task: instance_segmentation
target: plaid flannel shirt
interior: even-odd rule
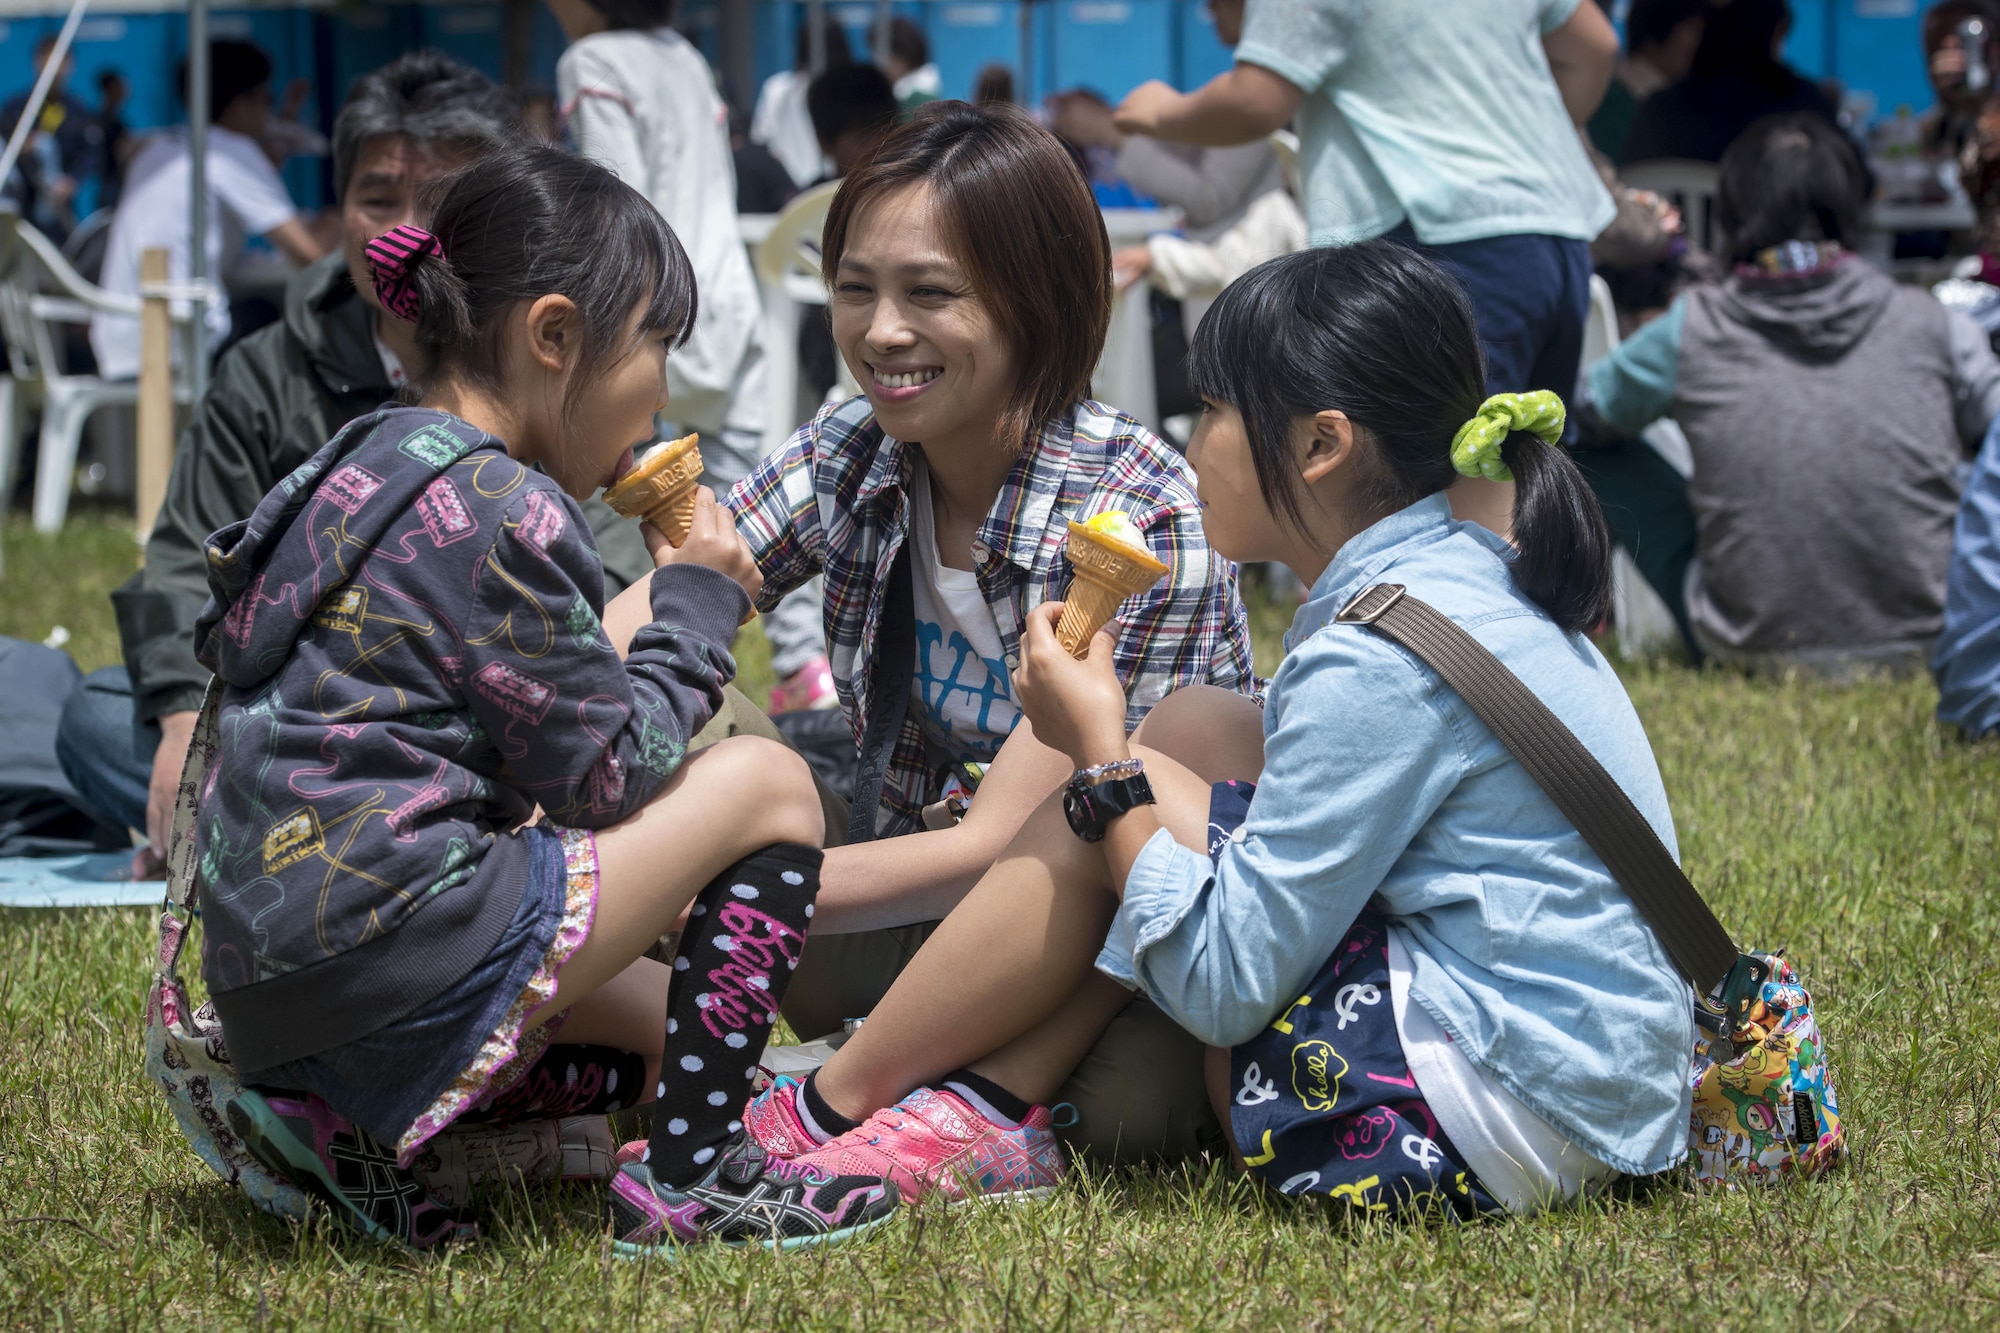
[[[1183,459],[1130,417],[1087,400],[1051,420],[1008,476],[972,547],[977,578],[998,624],[1007,666],[1017,666],[1024,619],[1037,604],[1064,595],[1072,576],[1064,549],[1068,522],[1109,509],[1125,510],[1169,573],[1158,585],[1124,604],[1115,662],[1128,694],[1128,725],[1134,725],[1170,691],[1196,682],[1255,693],[1249,625],[1233,564],[1213,554],[1204,537],[1191,470]],[[766,580],[758,604],[764,610],[816,575],[825,575],[824,616],[835,688],[858,743],[863,741],[874,701],[864,696],[883,625],[890,571],[908,533],[914,452],[878,427],[865,396],[826,407],[731,491],[729,504]],[[884,836],[919,829],[923,806],[938,797],[914,698],[888,766],[876,828]]]

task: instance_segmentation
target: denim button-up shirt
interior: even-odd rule
[[[1445,497],[1435,495],[1381,521],[1346,543],[1298,613],[1267,695],[1265,768],[1243,829],[1215,863],[1161,831],[1135,861],[1098,968],[1145,992],[1190,1032],[1217,1045],[1241,1044],[1295,1001],[1371,898],[1376,898],[1413,959],[1412,995],[1482,1071],[1596,1158],[1628,1174],[1655,1173],[1681,1158],[1688,1127],[1692,997],[1639,912],[1573,827],[1458,695],[1417,658],[1363,626],[1334,623],[1339,608],[1375,582],[1398,582],[1472,633],[1555,711],[1621,785],[1671,850],[1677,846],[1663,786],[1643,728],[1614,672],[1583,636],[1562,633],[1512,582],[1502,541],[1476,526],[1453,521]]]

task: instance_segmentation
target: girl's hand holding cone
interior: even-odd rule
[[[679,562],[709,567],[740,583],[754,604],[764,581],[749,547],[736,528],[733,513],[718,501],[710,487],[696,487],[692,516],[685,539],[677,546],[650,520],[642,522],[640,529],[657,568]]]
[[[1058,639],[1055,630],[1067,606],[1053,601],[1030,611],[1024,626],[1020,666],[1012,675],[1014,694],[1040,742],[1068,755],[1078,768],[1129,757],[1126,728],[1126,696],[1114,666],[1115,639],[1112,633],[1100,628],[1088,642],[1086,656],[1078,660]]]

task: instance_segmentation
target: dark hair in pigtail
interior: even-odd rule
[[[1566,631],[1588,632],[1602,623],[1610,611],[1612,543],[1600,507],[1583,474],[1566,451],[1522,430],[1510,434],[1501,454],[1514,475],[1516,487],[1511,538],[1517,554],[1510,567],[1516,585]]]
[[[1399,243],[1374,241],[1348,246],[1314,248],[1266,262],[1230,285],[1205,316],[1190,347],[1189,381],[1202,399],[1234,408],[1242,416],[1262,495],[1274,514],[1296,526],[1303,517],[1294,422],[1325,409],[1341,410],[1358,427],[1373,455],[1372,475],[1357,498],[1368,512],[1392,512],[1451,486],[1459,478],[1450,449],[1459,428],[1480,411],[1484,397],[1483,361],[1470,302],[1459,284],[1435,262]],[[1595,500],[1569,456],[1530,433],[1514,432],[1500,450],[1517,481],[1512,571],[1517,586],[1567,632],[1594,628],[1609,602],[1609,541]]]
[[[421,314],[418,320],[420,346],[460,346],[472,342],[477,334],[472,318],[471,296],[460,273],[449,262],[435,262],[428,258],[410,266],[409,279],[419,298]]]
[[[502,380],[506,313],[518,303],[553,294],[569,297],[579,313],[581,373],[570,381],[567,407],[645,338],[667,335],[675,347],[685,343],[698,314],[693,267],[669,226],[649,201],[595,162],[544,146],[523,146],[488,154],[443,182],[431,229],[396,228],[368,246],[378,298],[389,313],[415,323],[415,340],[427,359],[414,378],[424,382],[449,373],[498,389]],[[636,303],[640,308],[636,331],[629,324]]]

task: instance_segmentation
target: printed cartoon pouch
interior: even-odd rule
[[[1702,1010],[1690,1075],[1693,1093],[1690,1127],[1690,1158],[1698,1183],[1729,1186],[1738,1182],[1773,1183],[1790,1177],[1812,1177],[1842,1162],[1847,1152],[1845,1130],[1823,1040],[1815,1019],[1811,997],[1781,950],[1774,954],[1747,954],[1739,966],[1744,994],[1730,1009],[1732,1016],[1713,1026]]]
[[[178,788],[170,841],[166,904],[161,916],[156,968],[146,1005],[145,1058],[146,1073],[160,1085],[181,1131],[201,1159],[223,1179],[240,1187],[259,1208],[279,1216],[304,1219],[308,1200],[299,1190],[258,1163],[231,1128],[226,1108],[244,1089],[229,1059],[220,1023],[210,1003],[194,1007],[176,967],[196,910],[196,857],[193,824],[201,790],[209,779],[218,743],[217,719],[221,686],[212,681],[200,712]]]

